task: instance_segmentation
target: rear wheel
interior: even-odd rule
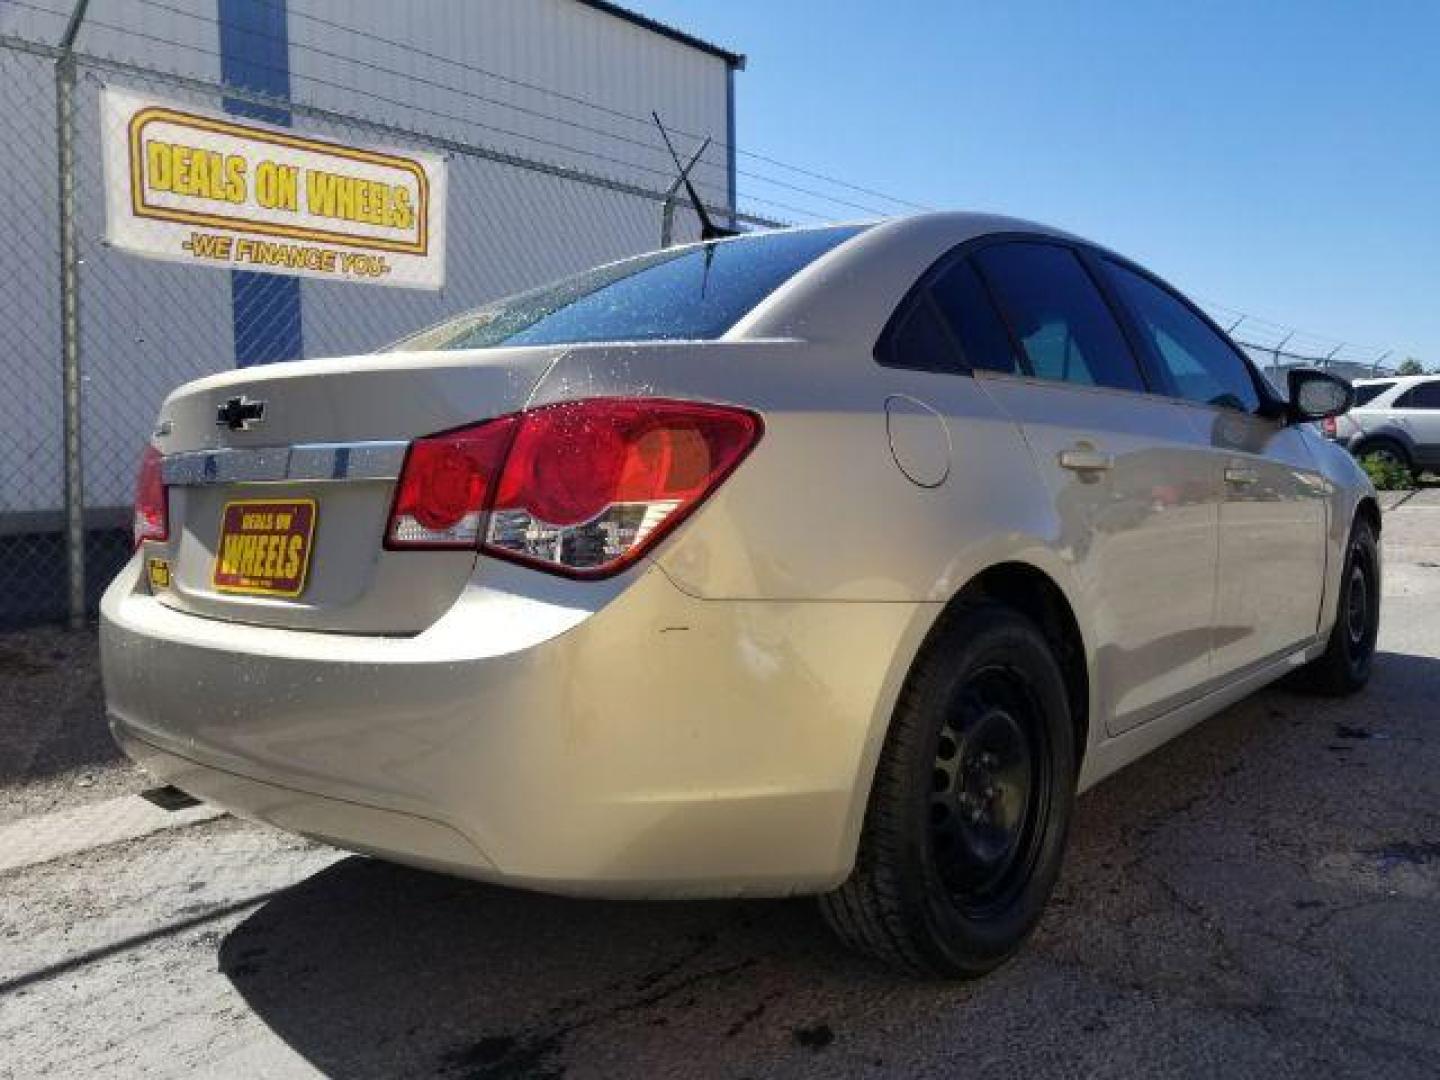
[[[1030,621],[1004,607],[988,605],[957,609],[938,630],[909,676],[879,761],[853,875],[840,889],[820,899],[830,926],[853,948],[895,965],[926,974],[972,977],[988,972],[1012,955],[1037,923],[1058,875],[1074,798],[1074,737],[1063,676],[1048,641]]]
[[[1380,566],[1378,546],[1373,526],[1364,517],[1355,519],[1349,540],[1337,598],[1337,617],[1323,655],[1296,673],[1299,688],[1336,696],[1354,693],[1365,685],[1370,676],[1378,633],[1380,610]]]

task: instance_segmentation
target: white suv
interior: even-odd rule
[[[1428,469],[1440,469],[1440,374],[1355,381],[1355,404],[1348,413],[1322,424],[1323,433],[1342,444],[1357,457],[1373,456],[1393,462],[1413,472]]]

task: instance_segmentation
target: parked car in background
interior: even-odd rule
[[[1355,404],[1347,414],[1321,422],[1322,433],[1349,449],[1356,457],[1375,457],[1411,472],[1440,469],[1440,374],[1355,380]]]
[[[1070,235],[1014,219],[962,213],[734,237],[642,255],[467,313],[380,354],[243,369],[184,385],[165,401],[139,473],[135,556],[103,597],[101,637],[107,707],[120,744],[159,778],[228,809],[344,847],[496,882],[566,893],[711,896],[820,894],[829,923],[854,947],[913,971],[973,977],[1006,960],[1036,925],[1058,876],[1076,794],[1269,681],[1291,674],[1326,693],[1356,692],[1369,677],[1380,612],[1379,506],[1361,468],[1313,427],[1350,406],[1350,385],[1322,371],[1290,371],[1287,402],[1194,304],[1134,262]]]

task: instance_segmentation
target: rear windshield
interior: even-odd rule
[[[1397,384],[1393,382],[1379,382],[1354,385],[1355,396],[1354,401],[1354,407],[1362,407]]]
[[[864,229],[860,226],[764,233],[649,254],[592,270],[541,288],[491,303],[405,340],[393,347],[402,351],[476,349],[509,346],[662,340],[710,340],[720,337],[769,294],[811,262]]]

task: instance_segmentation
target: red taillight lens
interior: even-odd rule
[[[544,407],[413,443],[400,483],[386,546],[470,546],[481,536],[481,548],[491,554],[573,576],[596,577],[613,573],[635,560],[695,509],[743,459],[761,435],[761,419],[747,410],[701,403],[644,398],[587,400]]]
[[[168,539],[168,510],[167,495],[162,476],[162,455],[153,445],[146,445],[142,454],[137,480],[133,520],[133,541],[136,548],[145,540],[162,541]]]
[[[392,548],[473,548],[480,537],[484,515],[514,433],[517,417],[511,416],[416,440],[410,447],[397,489],[385,546]]]
[[[485,551],[575,576],[603,576],[630,564],[695,509],[750,451],[762,431],[758,416],[742,409],[691,402],[644,399],[596,399],[546,407],[523,414],[487,524]]]
[[[1321,431],[1323,435],[1329,438],[1335,438],[1337,435],[1337,423],[1335,417],[1324,417],[1320,422]]]

